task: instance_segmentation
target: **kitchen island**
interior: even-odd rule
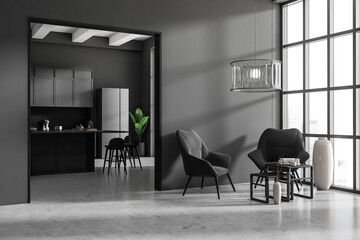
[[[79,130],[65,130],[61,131],[38,131],[30,132],[31,137],[30,150],[31,175],[56,174],[65,173],[88,172],[94,172],[95,149],[96,135],[110,133],[127,133],[127,131],[107,130],[97,130],[93,131]]]

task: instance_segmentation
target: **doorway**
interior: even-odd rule
[[[103,34],[107,32],[125,33],[140,36],[150,36],[153,40],[153,45],[151,48],[149,56],[150,62],[149,70],[152,76],[147,79],[150,83],[149,96],[149,109],[147,113],[153,118],[150,124],[148,131],[149,144],[147,152],[148,156],[154,156],[154,188],[157,190],[162,190],[161,177],[161,122],[160,124],[161,108],[160,104],[161,102],[161,74],[160,76],[161,63],[160,59],[161,53],[161,33],[155,32],[121,28],[78,23],[36,18],[29,18],[29,26],[35,23],[43,27],[46,34],[46,26],[53,25],[81,29],[94,30]],[[31,115],[34,110],[32,99],[34,90],[31,83],[32,79],[31,80],[33,65],[31,62],[31,46],[33,33],[30,27],[29,29],[28,45],[29,57],[28,63],[29,69],[29,88],[28,118],[29,126],[31,126],[32,117]],[[31,140],[32,134],[29,130],[28,137],[29,141],[28,168],[29,166],[28,176],[28,203],[31,199],[30,191],[31,191],[30,181],[32,161],[31,156]],[[92,112],[80,107],[83,115],[90,114],[91,118],[95,117],[93,112]],[[40,116],[43,114],[43,107],[37,107],[36,110]],[[58,108],[64,112],[68,108]],[[87,38],[85,33],[78,38],[84,37]],[[74,107],[70,111],[74,112]],[[97,46],[88,46],[92,48]],[[122,42],[119,37],[119,42]]]

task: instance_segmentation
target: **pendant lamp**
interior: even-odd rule
[[[231,91],[250,92],[281,91],[281,61],[277,60],[269,59],[257,59],[256,57],[257,53],[256,48],[256,0],[254,2],[255,34],[255,59],[238,60],[230,63],[232,70],[232,84]],[[273,8],[272,13],[273,15]],[[272,24],[273,26],[273,19]]]

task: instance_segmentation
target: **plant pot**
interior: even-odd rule
[[[315,186],[316,184],[317,189],[322,190],[328,190],[331,185],[333,177],[333,149],[330,141],[325,138],[318,138],[320,139],[315,141],[313,152],[314,177]]]
[[[138,145],[138,152],[140,157],[144,157],[145,155],[145,142],[140,142]]]
[[[280,204],[281,202],[281,183],[280,185],[279,181],[275,181],[273,187],[273,199],[275,204]]]

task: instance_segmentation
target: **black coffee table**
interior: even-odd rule
[[[302,164],[294,166],[293,165],[285,164],[279,164],[276,162],[270,162],[272,163],[267,163],[265,169],[265,173],[269,173],[269,168],[272,169],[280,167],[282,168],[282,172],[285,176],[287,185],[287,196],[289,199],[289,191],[291,187],[293,190],[293,185],[295,181],[311,180],[310,181],[310,195],[301,194],[297,193],[294,193],[294,191],[291,191],[291,199],[293,199],[295,194],[295,196],[297,196],[305,198],[313,199],[314,193],[314,184],[313,169],[313,165],[306,164]],[[295,174],[291,174],[292,172],[297,170],[300,169],[304,169],[304,171],[307,167],[310,171],[310,176],[308,177],[296,177]]]
[[[286,197],[282,195],[282,200],[288,202],[294,199],[294,196],[297,196],[306,198],[313,199],[313,188],[314,184],[313,179],[313,166],[311,165],[303,164],[295,166],[290,165],[286,164],[281,164],[282,170],[281,177],[279,180],[280,183],[285,183],[287,191],[286,192]],[[280,165],[276,162],[271,163],[267,163],[264,173],[254,173],[250,174],[250,198],[253,200],[269,203],[269,198],[274,197],[269,194],[269,180],[276,178],[276,172],[272,171],[269,171],[269,169],[277,169]],[[254,177],[257,177],[265,179],[265,184],[257,183],[257,186],[265,187],[265,200],[253,197],[253,193]],[[310,180],[310,195],[301,194],[297,193],[294,193],[294,181]],[[294,171],[300,169],[300,168],[304,169],[309,168],[310,170],[310,176],[301,178],[297,177],[296,178],[294,174],[290,174]]]

